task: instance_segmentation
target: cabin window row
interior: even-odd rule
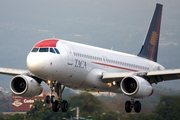
[[[104,59],[103,59],[99,57],[88,55],[83,54],[79,53],[74,53],[74,56],[81,57],[85,58],[90,59],[101,61],[103,61],[104,60],[105,63],[105,60],[106,60],[107,63],[118,64],[116,65],[121,65],[134,68],[136,69],[140,69],[144,70],[149,71],[149,68],[147,67],[142,66],[128,63],[118,61],[109,59]]]
[[[102,61],[102,58],[94,56],[82,54],[78,53],[74,53],[74,56],[81,57],[85,58],[90,59],[101,61]]]
[[[138,65],[127,63],[114,60],[108,59],[106,59],[107,64],[108,63],[111,63],[119,65],[121,65],[134,68],[138,69],[142,69],[148,71],[149,69],[150,68]]]

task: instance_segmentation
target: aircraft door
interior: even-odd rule
[[[68,60],[67,64],[69,65],[73,65],[73,57],[71,48],[69,44],[64,42],[63,45],[65,48],[68,54]]]

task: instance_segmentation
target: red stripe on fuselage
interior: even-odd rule
[[[122,67],[120,67],[112,65],[101,63],[96,62],[92,62],[92,63],[100,65],[102,65],[115,68],[126,70],[135,72],[139,72],[136,70],[130,69]]]
[[[48,39],[50,40],[45,40],[41,41],[34,46],[35,47],[56,47],[56,45],[59,40],[53,39]]]

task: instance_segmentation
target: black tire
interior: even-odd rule
[[[61,103],[61,109],[63,112],[67,112],[68,108],[68,102],[65,100],[64,99]]]
[[[127,113],[130,113],[132,109],[131,106],[131,102],[130,101],[126,101],[125,105],[125,109]]]
[[[56,99],[54,103],[52,103],[52,109],[54,112],[58,112],[59,109],[58,102]]]
[[[53,94],[51,97],[51,103],[54,103],[55,101],[55,96]]]
[[[141,111],[141,103],[138,101],[137,100],[134,104],[134,110],[137,114],[138,113]]]
[[[48,94],[46,97],[46,103],[49,104],[50,102],[50,96]]]

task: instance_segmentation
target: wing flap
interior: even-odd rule
[[[151,83],[155,83],[163,81],[172,80],[180,79],[180,69],[169,69],[167,70],[155,71],[151,71],[147,72],[147,77],[149,78],[149,82]]]
[[[102,80],[103,82],[107,83],[115,81],[120,81],[126,76],[130,76],[134,74],[134,72],[127,72],[115,73],[111,73],[105,72],[107,73],[103,73]]]
[[[0,74],[12,75],[13,76],[20,75],[24,73],[28,73],[30,71],[26,70],[16,69],[8,68],[4,68],[0,67]]]
[[[154,71],[150,71],[146,74],[149,76],[160,75],[169,75],[176,74],[180,74],[180,69],[167,69],[169,70],[164,70]]]
[[[160,82],[162,81],[173,80],[180,79],[180,69],[169,69],[167,70],[151,71],[143,72],[145,71],[139,72],[129,72],[113,73],[103,73],[102,77],[102,81],[106,83],[116,81],[121,81],[124,77],[129,76],[135,75],[143,77],[147,79],[151,84],[154,83]]]

